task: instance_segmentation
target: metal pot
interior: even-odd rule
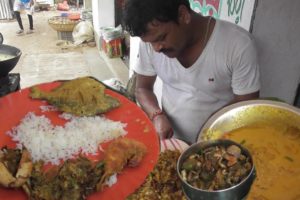
[[[255,168],[253,162],[252,157],[248,150],[239,144],[233,141],[220,139],[221,140],[204,141],[196,143],[192,145],[182,153],[178,160],[177,165],[177,173],[182,183],[182,188],[188,199],[193,200],[233,200],[240,200],[246,197],[250,189],[255,178]],[[247,177],[245,178],[238,184],[226,189],[213,191],[205,190],[194,187],[185,181],[183,179],[180,172],[182,167],[183,162],[191,155],[195,153],[199,152],[200,149],[205,149],[212,146],[217,146],[215,145],[227,147],[231,145],[236,145],[241,149],[243,154],[250,158],[252,163],[252,167]]]
[[[267,139],[260,139],[256,146],[253,148],[260,149],[259,152],[266,148],[266,154],[263,153],[259,155],[253,154],[254,160],[257,160],[256,164],[257,176],[258,174],[257,182],[254,182],[252,190],[250,191],[248,199],[260,196],[265,199],[287,199],[297,199],[297,185],[289,185],[285,192],[290,194],[292,195],[286,198],[280,197],[283,192],[279,188],[285,188],[287,184],[286,181],[277,181],[282,180],[286,177],[295,183],[299,182],[299,176],[293,176],[293,170],[298,168],[296,162],[286,163],[286,158],[275,153],[276,159],[276,166],[279,169],[285,169],[282,171],[291,171],[290,175],[279,173],[277,177],[278,170],[273,169],[272,159],[268,155],[272,155],[270,147],[276,145],[273,151],[282,151],[282,148],[291,147],[293,153],[295,152],[293,147],[290,146],[289,140],[293,140],[296,145],[300,145],[300,141],[298,139],[300,135],[300,109],[298,108],[282,102],[271,100],[250,100],[233,104],[223,108],[210,117],[208,121],[204,125],[198,137],[198,141],[215,140],[213,139],[223,138],[223,135],[243,127],[250,127],[250,129],[258,125],[266,128],[266,138],[272,138],[277,131],[274,132],[269,129],[274,128],[283,134],[283,137],[287,137],[287,140],[274,136],[274,142],[271,142]],[[251,145],[258,140],[256,140],[257,134],[253,134],[254,142],[251,137],[247,139],[246,146]],[[295,136],[290,138],[287,131],[287,135],[284,130],[291,130]],[[263,191],[259,189],[262,186],[266,187]],[[277,185],[273,187],[273,182]],[[286,169],[284,166],[290,166]],[[263,159],[260,155],[264,155]]]
[[[3,44],[3,40],[4,40],[2,33],[0,33],[0,45]]]
[[[276,124],[280,123],[288,127],[296,127],[300,129],[300,109],[298,108],[282,102],[270,100],[250,100],[236,103],[223,108],[210,117],[207,121],[203,126],[198,137],[197,141],[217,139],[220,138],[223,134],[244,126],[257,123],[255,122],[266,121]]]
[[[22,53],[21,50],[15,47],[7,45],[2,44],[3,42],[3,37],[1,33],[0,34],[0,54],[9,55],[13,56],[12,58],[2,61],[0,61],[0,77],[6,77],[10,71],[14,68],[19,60]]]

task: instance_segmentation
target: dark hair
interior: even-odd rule
[[[185,5],[190,10],[189,0],[126,0],[123,8],[123,21],[122,25],[124,29],[128,31],[131,36],[141,36],[147,32],[147,24],[153,20],[157,20],[163,22],[167,22],[171,21],[178,22],[178,9],[180,5]]]

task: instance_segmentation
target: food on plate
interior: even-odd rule
[[[300,130],[296,127],[279,123],[261,122],[242,127],[225,134],[223,137],[243,144],[250,152],[253,158],[257,173],[257,177],[254,182],[248,195],[248,199],[300,199],[300,193],[299,187],[300,179]]]
[[[60,115],[59,117],[67,121],[63,126],[53,125],[49,118],[43,115],[38,116],[33,113],[28,113],[21,121],[19,125],[15,127],[8,133],[17,144],[18,148],[22,149],[23,145],[29,151],[32,157],[33,161],[37,161],[42,160],[46,163],[59,164],[61,160],[66,160],[72,158],[80,153],[84,154],[95,154],[98,150],[101,143],[113,140],[121,136],[124,136],[128,133],[125,130],[126,124],[108,119],[104,116],[84,117],[78,117],[67,114]]]
[[[104,173],[103,161],[95,164],[86,158],[80,157],[74,160],[67,160],[62,166],[52,169],[47,172],[43,172],[42,166],[43,166],[41,162],[35,164],[33,172],[30,178],[27,182],[23,187],[23,188],[30,199],[57,200],[76,200],[85,199],[87,195],[95,191],[96,184]]]
[[[250,157],[243,153],[240,147],[236,145],[231,145],[227,147],[220,144],[216,144],[216,145],[201,149],[199,147],[199,151],[191,154],[183,162],[181,167],[180,172],[182,179],[192,186],[199,189],[212,191],[226,189],[238,184],[248,176],[252,168],[252,161]]]
[[[99,82],[92,78],[84,77],[64,82],[59,86],[51,91],[43,91],[36,86],[33,86],[31,89],[30,97],[34,99],[41,99],[45,100],[52,105],[54,105],[61,111],[73,114],[79,116],[95,116],[93,115],[104,113],[120,106],[119,100],[106,94],[105,93],[105,86]]]
[[[153,199],[174,200],[172,199],[181,200],[187,200],[181,188],[181,182],[178,176],[176,171],[177,161],[181,153],[177,150],[166,150],[160,153],[158,162],[152,172],[148,176],[143,184],[140,188],[127,198],[128,200]]]
[[[104,158],[105,172],[100,181],[97,185],[97,190],[101,190],[104,184],[113,174],[121,172],[126,165],[133,167],[137,166],[142,160],[147,151],[147,150],[146,146],[142,143],[138,141],[130,139],[124,138],[120,138],[115,140],[114,140],[105,151]]]
[[[25,183],[31,174],[33,165],[32,162],[31,157],[29,153],[26,149],[22,150],[23,151],[16,149],[8,149],[7,147],[3,147],[0,151],[0,185],[7,187],[15,188],[20,187]]]
[[[80,200],[85,199],[90,194],[97,191],[101,191],[105,187],[109,186],[108,180],[110,176],[120,173],[126,166],[135,167],[140,164],[147,151],[146,146],[141,142],[131,139],[122,138],[112,141],[104,151],[104,157],[102,160],[95,162],[81,156],[75,159],[70,159],[58,166],[52,166],[52,168],[45,170],[43,161],[36,162],[31,165],[31,170],[26,176],[22,177],[22,181],[17,187],[21,186],[30,199],[57,200]],[[28,151],[24,150],[20,159],[21,150],[7,150],[16,152],[9,157],[16,158],[22,162],[23,154],[26,159],[28,155]],[[10,187],[10,184],[1,185],[5,187]],[[4,158],[1,152],[1,163]],[[16,163],[13,158],[10,162]],[[13,170],[16,170],[16,167],[12,167]]]

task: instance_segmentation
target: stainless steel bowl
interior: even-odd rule
[[[182,188],[188,199],[193,200],[240,200],[244,198],[248,193],[255,178],[255,169],[252,158],[248,150],[239,144],[233,141],[229,140],[223,140],[219,139],[221,140],[204,141],[196,143],[192,145],[182,153],[178,160],[177,165],[177,172],[180,179],[182,183]],[[192,154],[199,152],[200,149],[204,149],[213,146],[217,146],[215,145],[219,145],[227,147],[231,145],[236,145],[240,147],[244,155],[250,157],[252,163],[252,167],[247,177],[241,181],[241,182],[234,186],[226,189],[213,191],[204,190],[196,188],[191,185],[185,181],[183,179],[180,172],[183,162]]]
[[[300,128],[300,109],[298,108],[282,102],[267,100],[250,100],[233,104],[223,108],[210,117],[206,123],[203,126],[199,134],[197,141],[217,139],[223,136],[223,134],[244,126],[261,122],[265,121],[269,123],[282,124],[283,126]]]

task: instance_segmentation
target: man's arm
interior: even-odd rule
[[[237,102],[249,100],[258,99],[259,97],[259,91],[253,93],[242,95],[234,95],[234,99],[228,104],[238,103]]]
[[[156,79],[156,76],[146,76],[138,74],[136,76],[136,87],[135,94],[138,101],[142,108],[147,114],[150,118],[151,116],[151,114],[160,109],[157,99],[153,91],[153,87]]]
[[[165,114],[160,112],[161,110],[155,94],[154,95],[153,89],[156,78],[156,76],[145,76],[138,74],[137,74],[135,95],[138,102],[146,113],[153,123],[157,132],[162,139],[172,137],[172,130],[171,125],[166,115]],[[156,114],[161,113],[158,115]]]

